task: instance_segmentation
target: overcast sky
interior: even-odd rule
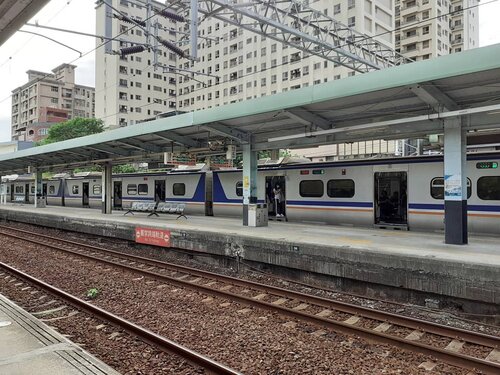
[[[0,47],[0,141],[10,141],[10,119],[11,105],[10,94],[13,89],[27,82],[27,76],[25,72],[30,69],[49,72],[61,63],[72,63],[78,66],[76,70],[76,82],[81,84],[94,86],[94,52],[80,58],[78,53],[41,37],[18,32]],[[38,22],[39,24],[91,33],[95,33],[95,0],[52,0],[35,16],[31,22]],[[500,23],[498,19],[500,12],[500,0],[490,3],[486,0],[482,0],[479,10],[480,31],[480,47],[500,42]],[[96,39],[26,26],[22,29],[44,34],[84,53],[91,51],[96,47]]]

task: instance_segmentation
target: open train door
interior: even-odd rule
[[[24,189],[25,197],[25,203],[29,203],[30,189],[30,184],[28,183],[29,184],[25,184],[25,191]]]
[[[122,209],[122,181],[114,181],[113,184],[113,208],[116,209]]]
[[[374,203],[375,225],[381,227],[399,227],[402,229],[408,229],[407,207],[408,203],[407,196],[407,171],[381,171],[374,173]]]
[[[47,204],[47,183],[43,183],[42,186],[42,198],[45,200],[45,204]]]
[[[265,176],[265,201],[268,206],[268,214],[270,219],[281,220],[287,221],[286,214],[286,180],[285,176]],[[278,189],[282,192],[276,195]],[[277,199],[279,195],[282,199]]]
[[[89,207],[89,182],[83,182],[82,185],[82,206],[85,207]]]
[[[155,180],[155,202],[165,202],[166,198],[166,181],[164,180]]]

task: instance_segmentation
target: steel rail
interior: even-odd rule
[[[31,284],[48,291],[51,294],[62,299],[75,307],[111,324],[137,337],[143,341],[154,346],[165,352],[176,355],[181,357],[193,365],[201,367],[213,374],[230,375],[241,375],[241,373],[196,352],[138,325],[78,298],[66,292],[28,274],[0,261],[0,266],[10,273],[17,277],[25,280]]]
[[[396,347],[431,356],[449,364],[475,370],[479,370],[487,374],[500,374],[500,364],[435,347],[373,330],[354,326],[344,322],[336,321],[289,308],[243,296],[227,291],[220,290],[171,277],[158,273],[104,259],[72,250],[60,248],[56,246],[6,233],[0,232],[0,234],[27,241],[82,257],[128,270],[156,280],[199,291],[248,305],[273,311],[301,320],[324,326],[338,332],[350,335],[359,336],[373,341],[392,345]],[[494,347],[498,347],[500,339],[491,336],[495,341]],[[60,240],[49,237],[53,240]]]
[[[430,333],[454,339],[458,337],[467,342],[494,348],[500,347],[500,337],[477,332],[473,332],[428,321],[380,310],[376,310],[344,302],[336,301],[295,291],[219,274],[194,268],[161,261],[149,258],[124,253],[74,241],[56,238],[51,236],[25,230],[4,226],[4,228],[35,236],[57,241],[72,245],[78,246],[138,262],[142,262],[151,266],[167,268],[197,276],[224,282],[243,287],[251,286],[259,290],[280,296],[296,299],[323,307],[347,313],[394,324],[409,328],[421,330]],[[17,238],[29,241],[29,239],[22,237]],[[32,243],[40,243],[36,241]]]

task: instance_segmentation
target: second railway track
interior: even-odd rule
[[[294,291],[183,266],[128,254],[78,242],[61,239],[42,234],[10,227],[2,226],[0,230],[0,234],[85,258],[138,273],[145,277],[253,306],[277,312],[299,320],[310,322],[337,332],[358,336],[377,342],[389,344],[403,349],[428,355],[449,364],[491,374],[500,373],[500,363],[496,362],[500,356],[500,337],[447,326],[423,320],[310,295]],[[465,344],[487,348],[488,355],[481,358],[461,352]],[[444,338],[449,343],[444,347],[438,347],[424,342],[426,336]],[[398,333],[399,328],[411,329],[410,333],[402,337]]]

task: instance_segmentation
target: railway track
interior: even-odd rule
[[[71,305],[77,309],[83,311],[100,320],[108,323],[122,330],[162,351],[181,357],[188,362],[195,366],[200,367],[212,374],[231,375],[241,375],[241,373],[187,348],[183,346],[114,314],[78,298],[60,289],[0,261],[0,268],[9,274],[18,279],[24,280],[28,283],[47,292]]]
[[[431,356],[445,363],[489,374],[500,374],[500,337],[465,330],[418,319],[319,297],[192,268],[119,252],[73,241],[65,240],[34,232],[3,226],[0,230],[0,234],[47,247],[52,249],[138,273],[145,277],[248,305],[273,311],[303,321],[309,322],[338,332],[362,337],[366,339]]]

